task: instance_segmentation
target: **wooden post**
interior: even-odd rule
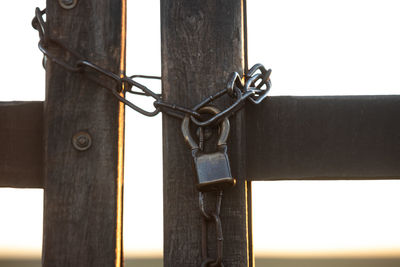
[[[70,72],[49,60],[46,67],[45,136],[45,185],[44,214],[43,267],[99,267],[122,266],[122,205],[124,122],[124,105],[114,98],[109,91],[87,79],[85,75]],[[126,4],[125,0],[78,0],[77,6],[71,9],[65,9],[60,6],[59,1],[47,0],[47,20],[49,37],[61,43],[67,48],[94,63],[115,73],[123,73],[125,68],[125,22]],[[72,143],[73,136],[79,132],[87,133],[91,139],[91,147],[83,152],[75,149]],[[82,145],[88,139],[82,139]]]
[[[243,73],[245,66],[245,55],[244,4],[243,0],[167,0],[161,2],[162,50],[163,98],[169,102],[191,107],[204,98],[224,88],[230,73],[234,71]],[[201,266],[201,219],[198,206],[198,194],[194,186],[194,175],[190,150],[184,142],[180,129],[181,121],[164,115],[163,120],[164,168],[164,266]],[[248,190],[245,178],[245,128],[244,112],[240,111],[231,118],[231,129],[228,149],[233,175],[238,181],[237,186],[224,192],[221,217],[224,236],[224,266],[252,266],[251,245],[251,234],[248,230]],[[209,235],[209,255],[215,258],[215,236]]]

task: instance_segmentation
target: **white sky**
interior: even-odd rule
[[[248,0],[249,65],[259,62],[272,69],[273,95],[394,94],[398,94],[400,90],[398,75],[400,68],[400,37],[398,33],[400,22],[398,1],[382,0],[323,0]],[[371,254],[371,250],[400,255],[400,216],[398,211],[400,181],[346,181],[310,182],[258,182],[254,184],[254,246],[257,252],[272,255],[304,253],[340,253],[350,251]],[[124,237],[127,254],[162,253],[162,176],[161,153],[161,117],[147,118],[127,109],[126,139]],[[25,100],[44,100],[44,71],[41,67],[41,55],[37,48],[37,33],[31,28],[30,23],[36,6],[45,7],[45,0],[35,1],[4,1],[1,7],[5,10],[18,10],[18,12],[6,12],[0,17],[3,39],[0,50],[2,81],[0,92],[0,101]],[[24,249],[23,255],[40,254],[42,234],[42,190],[0,189],[0,256]],[[128,22],[127,73],[157,75],[161,72],[160,53],[159,1],[153,0],[142,1],[128,0]],[[140,214],[141,219],[134,218],[135,214]],[[146,206],[138,204],[148,202]]]

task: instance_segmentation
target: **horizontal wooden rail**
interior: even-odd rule
[[[364,179],[400,179],[400,125],[398,117],[400,113],[400,96],[388,96],[317,96],[297,97],[281,96],[271,97],[261,105],[247,107],[247,169],[249,180],[299,180]],[[31,188],[43,188],[43,102],[0,102],[0,141],[2,145],[0,151],[0,187]]]
[[[281,96],[268,98],[262,105],[247,107],[247,169],[248,177],[252,180],[305,180],[316,179],[320,180],[333,179],[395,179],[400,178],[400,96],[395,95],[378,96],[322,96],[300,97]]]
[[[0,102],[0,187],[31,188],[43,188],[43,102]]]

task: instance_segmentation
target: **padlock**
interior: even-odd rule
[[[217,143],[217,151],[213,153],[204,153],[200,148],[197,142],[193,138],[190,132],[190,115],[187,115],[183,120],[181,129],[186,142],[191,147],[194,166],[196,173],[196,187],[201,192],[218,191],[235,185],[236,181],[232,176],[227,151],[227,146],[226,142],[229,134],[230,127],[228,118],[225,118],[221,123],[219,137]],[[199,113],[209,113],[214,115],[220,112],[216,107],[210,106],[205,106],[198,110]]]

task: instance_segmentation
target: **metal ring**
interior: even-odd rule
[[[196,150],[200,149],[198,144],[193,138],[190,132],[190,125],[189,125],[191,120],[190,115],[186,115],[183,120],[182,122],[181,129],[183,136],[186,142],[191,148],[192,150]],[[221,126],[220,135],[217,144],[217,146],[227,145],[226,144],[229,133],[230,128],[230,124],[228,118],[225,117],[221,122]],[[198,112],[201,113],[217,114],[220,113],[219,109],[213,106],[206,106],[199,109]]]
[[[244,86],[242,82],[241,77],[237,72],[233,72],[230,77],[227,83],[227,92],[229,96],[234,97],[235,95],[235,89],[234,91],[235,86],[241,89],[242,90]]]
[[[244,86],[246,90],[251,91],[247,89],[252,87],[251,86],[255,86],[257,87],[253,87],[254,88],[259,89],[262,91],[257,97],[253,96],[250,96],[249,99],[252,103],[257,104],[261,102],[266,98],[269,91],[270,90],[269,79],[267,79],[265,83],[264,81],[266,76],[262,73],[257,73],[249,78],[246,82]],[[266,85],[266,89],[262,89],[260,88],[264,85]],[[257,85],[255,83],[260,80],[262,81]]]

